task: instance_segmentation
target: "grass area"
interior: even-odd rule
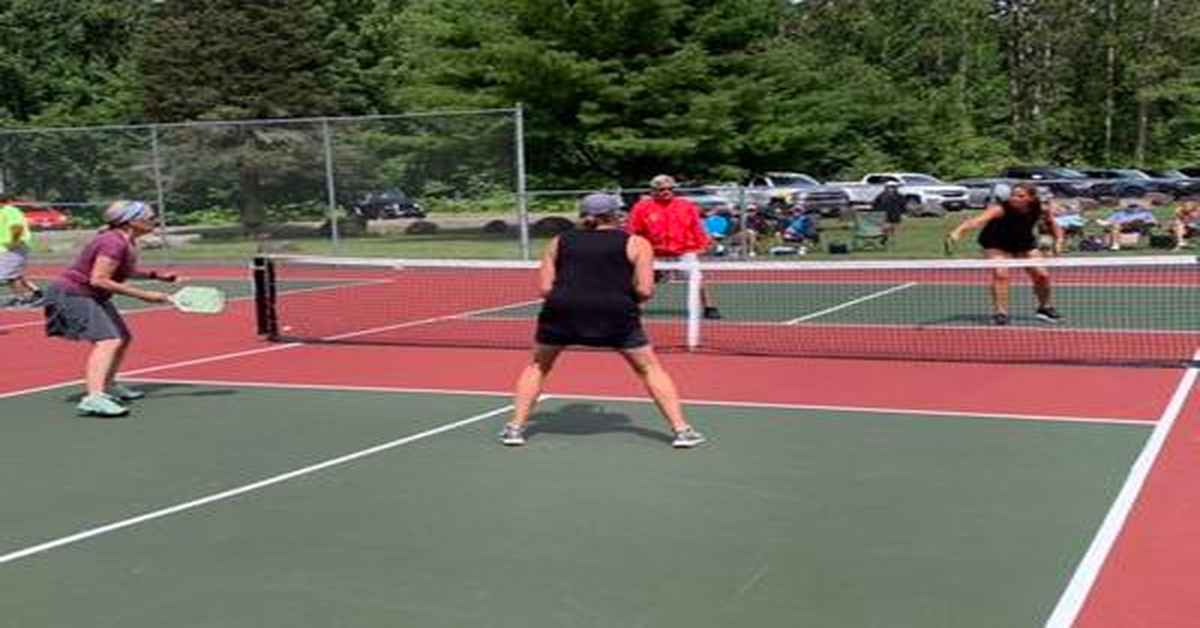
[[[206,260],[245,261],[259,252],[376,257],[425,258],[517,259],[521,257],[520,241],[513,235],[484,234],[479,225],[465,225],[447,215],[437,234],[411,235],[400,232],[341,238],[336,247],[328,237],[306,236],[304,230],[294,230],[289,236],[258,240],[226,231],[215,231],[165,251],[145,251],[145,260],[158,262],[164,259],[196,261]],[[828,253],[829,242],[850,242],[853,230],[848,220],[827,218],[821,220],[822,246],[813,248],[803,259],[913,259],[934,258],[943,256],[942,243],[946,234],[962,221],[978,212],[948,213],[941,217],[906,218],[892,244],[885,249],[853,251],[847,255],[832,255]],[[64,244],[60,241],[55,247],[39,246],[34,255],[43,260],[70,258],[91,232],[80,232],[76,241]],[[974,233],[967,236],[960,247],[960,257],[977,256],[979,252]],[[1174,206],[1154,208],[1164,231],[1172,216]],[[536,260],[549,238],[531,238],[531,256]],[[1116,254],[1145,254],[1151,251],[1144,241],[1139,248],[1126,249]],[[1109,213],[1109,208],[1086,213],[1088,219],[1101,218]],[[1073,250],[1072,255],[1108,255],[1112,252],[1081,253]],[[1092,225],[1087,234],[1100,235],[1099,227]],[[435,215],[428,220],[439,224],[439,216]],[[1170,252],[1163,250],[1152,250],[1157,254]],[[793,256],[773,259],[800,259]]]

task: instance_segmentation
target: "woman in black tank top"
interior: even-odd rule
[[[621,199],[611,195],[591,194],[581,202],[582,228],[557,236],[546,248],[539,271],[541,292],[545,298],[538,321],[532,362],[524,368],[517,382],[514,403],[514,416],[501,433],[501,441],[507,445],[524,445],[525,427],[545,380],[563,349],[572,344],[617,349],[642,381],[674,432],[673,447],[691,448],[705,441],[705,437],[689,426],[684,418],[675,385],[660,363],[647,338],[640,321],[640,304],[654,296],[653,252],[649,242],[642,237],[625,233],[620,224]]]
[[[1008,199],[999,204],[990,205],[979,215],[962,223],[949,234],[950,240],[957,242],[967,230],[982,228],[978,241],[987,259],[1041,258],[1043,253],[1037,248],[1036,226],[1041,223],[1054,236],[1054,255],[1061,254],[1064,236],[1062,230],[1042,206],[1035,186],[1024,183],[1014,185]],[[1041,266],[1031,266],[1024,268],[1032,280],[1038,307],[1034,314],[1037,319],[1050,323],[1060,323],[1061,316],[1051,303],[1051,285],[1048,270]],[[1006,326],[1009,322],[1009,268],[994,268],[991,289],[993,308],[993,323]]]

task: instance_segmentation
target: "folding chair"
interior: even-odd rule
[[[857,251],[872,249],[883,250],[888,248],[890,244],[888,232],[885,228],[885,213],[876,211],[853,211],[853,229],[850,246],[852,250]]]

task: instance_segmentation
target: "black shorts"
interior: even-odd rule
[[[534,339],[538,344],[554,346],[582,346],[623,350],[637,349],[649,345],[649,341],[643,329],[640,325],[626,333],[605,337],[584,337],[566,330],[550,326],[539,325]]]
[[[998,241],[989,239],[987,240],[981,239],[978,241],[981,248],[999,250],[1012,255],[1024,255],[1038,248],[1035,238],[1030,237],[1028,240],[1012,241]]]

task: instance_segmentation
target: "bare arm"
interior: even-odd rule
[[[639,236],[634,236],[629,238],[627,245],[627,257],[634,266],[634,272],[633,281],[635,294],[640,302],[648,301],[653,297],[655,286],[653,275],[653,266],[654,256],[652,248],[647,240]]]
[[[960,240],[964,232],[980,228],[989,222],[1003,215],[1003,209],[998,205],[990,205],[979,215],[965,221],[958,225],[948,236],[954,241]]]
[[[137,287],[113,280],[112,276],[118,267],[118,261],[102,255],[96,258],[93,265],[89,281],[92,286],[114,293],[133,297],[147,302],[160,303],[166,303],[170,297],[166,294],[142,289]]]
[[[24,234],[25,226],[21,224],[13,224],[10,229],[11,235],[11,239],[14,245],[19,244],[21,239]]]
[[[1050,212],[1042,212],[1042,222],[1046,229],[1052,234],[1054,241],[1054,255],[1061,255],[1065,238],[1064,232],[1053,216]]]
[[[553,287],[556,277],[556,262],[559,239],[556,235],[547,246],[543,253],[539,269],[539,289],[540,293],[543,298],[548,297]]]

